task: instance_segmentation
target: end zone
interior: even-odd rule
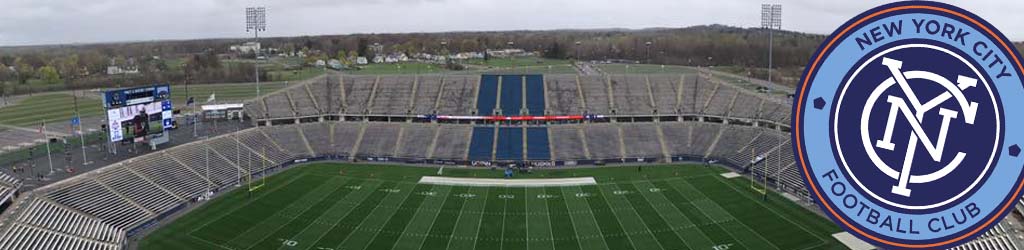
[[[509,179],[487,178],[470,178],[452,177],[422,176],[418,183],[423,184],[458,186],[496,187],[538,187],[561,186],[570,186],[597,185],[596,180],[592,177],[560,178],[532,179]]]

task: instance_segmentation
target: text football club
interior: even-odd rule
[[[852,234],[870,243],[887,248],[949,248],[980,235],[999,222],[1013,207],[1021,192],[1024,169],[1024,155],[1019,155],[1024,137],[1024,82],[1020,57],[1010,42],[994,27],[972,13],[944,3],[912,1],[889,4],[872,9],[848,21],[827,38],[812,57],[796,90],[792,122],[794,149],[810,195],[834,221]]]

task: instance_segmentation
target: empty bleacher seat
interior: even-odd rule
[[[481,115],[492,115],[495,109],[497,100],[498,82],[498,75],[483,75],[480,79],[479,93],[477,99],[477,113]]]
[[[495,158],[498,160],[523,160],[523,128],[519,127],[499,127],[497,140],[495,144]]]
[[[501,78],[500,108],[503,115],[519,115],[522,108],[523,100],[523,75],[503,75],[499,77]]]
[[[492,127],[473,127],[468,156],[470,160],[491,160],[494,144],[495,129]]]
[[[532,160],[551,160],[551,153],[547,127],[530,127],[526,129],[527,135],[527,159]]]
[[[544,77],[541,75],[526,75],[525,91],[526,101],[525,107],[528,111],[529,115],[545,115],[545,98]]]

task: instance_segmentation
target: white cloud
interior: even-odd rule
[[[262,5],[268,8],[268,30],[265,34],[271,36],[365,33],[377,33],[582,28],[619,28],[678,27],[713,23],[747,27],[758,26],[760,1],[738,0],[520,0],[515,1],[495,0],[268,0],[253,1],[233,0],[95,0],[85,1],[63,0],[0,0],[0,45],[14,45],[227,37],[245,37],[244,22],[244,7],[252,5]],[[787,0],[778,2],[784,5],[784,29],[823,34],[832,32],[837,26],[851,17],[880,3],[864,1]],[[979,0],[953,3],[985,18],[1013,40],[1024,40],[1024,23],[1019,16],[1024,10],[1024,1]]]

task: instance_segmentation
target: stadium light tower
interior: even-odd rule
[[[773,46],[773,31],[781,29],[781,18],[782,8],[781,4],[761,4],[761,28],[768,30],[769,36],[769,45],[768,68],[767,70],[768,74],[767,79],[770,84],[772,82],[771,78]]]
[[[646,43],[645,41],[645,51],[646,63],[649,64],[651,63],[650,52],[650,48],[652,44],[652,42],[651,41],[647,41]]]
[[[575,44],[575,48],[576,60],[579,61],[580,59],[580,55],[579,50],[581,43],[582,45],[581,41],[576,41]]]
[[[266,11],[265,7],[246,7],[246,32],[253,31],[255,43],[259,43],[258,37],[259,31],[266,31]],[[255,53],[255,57],[256,61],[255,66],[256,97],[260,96],[259,71],[259,62],[261,46],[257,46]]]

